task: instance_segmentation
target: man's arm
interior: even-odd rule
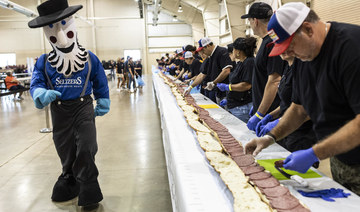
[[[272,134],[276,137],[276,140],[280,140],[287,136],[293,132],[301,126],[302,124],[310,119],[303,106],[298,104],[292,103],[289,108],[288,108],[284,114],[276,127],[272,130],[269,132]]]
[[[215,84],[219,83],[226,79],[230,73],[231,69],[229,66],[228,68],[224,68],[218,76],[213,82]]]
[[[320,160],[343,153],[347,152],[355,148],[360,145],[360,115],[358,114],[355,118],[346,124],[336,132],[319,143],[313,146],[314,153]]]
[[[193,83],[192,82],[192,87],[196,87],[198,85],[205,79],[207,75],[206,75],[202,73],[198,74],[200,75],[197,75]]]
[[[246,82],[242,82],[235,84],[231,84],[230,87],[231,85],[231,90],[234,91],[241,92],[246,91],[251,89],[252,85],[250,83]]]
[[[285,113],[282,118],[276,126],[269,132],[277,139],[275,140],[280,140],[293,132],[301,126],[305,121],[309,120],[308,116],[305,110],[302,105],[297,105],[299,104],[292,103]],[[256,155],[263,149],[274,143],[276,141],[270,136],[266,135],[266,136],[258,138],[253,139],[248,143],[247,143],[245,147],[245,153],[250,154]]]
[[[184,69],[182,70],[181,71],[175,79],[176,80],[178,80],[180,77],[181,79],[181,77],[184,73]]]
[[[274,119],[279,118],[281,110],[280,111],[280,106],[277,107],[277,108],[269,113]]]
[[[269,109],[275,98],[278,90],[278,86],[280,82],[281,78],[281,77],[278,73],[274,72],[268,76],[268,80],[266,84],[263,97],[260,105],[258,109],[258,111],[262,114],[266,114],[266,113]]]
[[[197,86],[205,79],[207,75],[206,75],[202,73],[198,74],[200,75],[197,75],[194,81],[191,86],[190,86],[185,90],[183,95],[186,96],[190,93],[191,89]]]

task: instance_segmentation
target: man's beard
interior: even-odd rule
[[[72,73],[77,72],[83,70],[87,61],[88,57],[88,52],[81,46],[77,42],[72,44],[75,46],[73,48],[69,53],[65,53],[59,49],[53,46],[53,50],[49,54],[48,60],[53,68],[57,68],[56,69],[57,72],[62,74],[66,77],[69,77]]]

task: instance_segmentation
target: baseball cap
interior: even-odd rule
[[[270,56],[277,56],[283,53],[289,46],[297,29],[300,27],[310,11],[310,8],[304,4],[300,2],[292,2],[284,5],[277,10],[271,18],[268,24],[267,30],[270,37],[275,45],[269,55]]]
[[[186,59],[194,57],[193,56],[192,52],[188,51],[186,51],[184,55],[185,60]]]
[[[187,46],[182,46],[182,53],[185,53],[186,52],[185,47]]]
[[[176,54],[180,54],[184,51],[181,49],[177,49],[176,52]]]
[[[256,2],[252,4],[249,10],[248,14],[243,15],[242,14],[241,19],[251,18],[264,19],[272,17],[273,11],[271,7],[271,6],[263,2]]]
[[[202,50],[204,47],[208,45],[212,42],[210,38],[206,37],[205,37],[203,38],[202,38],[198,41],[199,45],[199,47],[196,51],[198,52]]]

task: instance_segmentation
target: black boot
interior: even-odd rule
[[[56,202],[61,202],[70,200],[78,196],[80,191],[80,186],[79,184],[73,176],[66,176],[60,175],[57,182],[55,183],[52,194],[51,199]]]
[[[103,196],[101,190],[97,181],[96,182],[86,183],[81,183],[80,186],[80,191],[79,195],[78,204],[80,206],[88,206],[93,205],[99,202],[103,199]]]

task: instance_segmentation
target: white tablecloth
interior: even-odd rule
[[[173,209],[175,211],[188,212],[192,211],[197,212],[221,212],[233,211],[233,198],[231,193],[221,179],[219,175],[208,162],[196,139],[196,134],[189,126],[184,118],[182,110],[177,104],[175,97],[172,94],[170,89],[157,74],[153,73],[153,79],[154,89],[157,97],[161,118],[161,124],[163,135],[163,141],[167,166]],[[312,169],[324,177],[310,179],[306,179],[314,190],[333,188],[342,188],[346,192],[352,194],[347,198],[337,198],[335,202],[328,202],[318,198],[307,198],[302,196],[294,189],[297,185],[294,181],[290,180],[279,181],[289,188],[293,195],[297,197],[313,211],[332,211],[337,212],[342,211],[351,212],[360,211],[360,198],[355,194],[351,192],[315,169]],[[221,108],[207,109],[212,117],[227,127],[232,135],[244,145],[257,135],[247,129],[246,124]],[[284,157],[290,154],[287,150],[276,144],[274,144],[260,153],[256,159],[272,159]],[[211,100],[200,94],[192,94],[198,105],[214,104]]]

